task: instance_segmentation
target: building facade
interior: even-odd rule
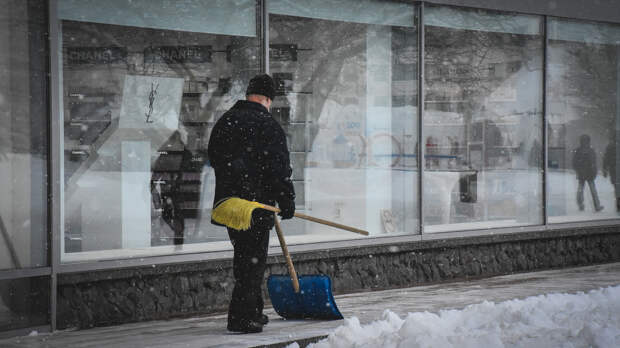
[[[215,121],[243,95],[250,77],[266,71],[278,82],[272,113],[287,133],[299,212],[368,230],[368,238],[293,218],[282,224],[299,273],[331,275],[336,293],[410,286],[423,283],[620,260],[620,179],[616,174],[620,128],[620,4],[613,1],[393,0],[108,0],[0,0],[0,172],[7,183],[0,188],[0,334],[7,335],[34,329],[79,328],[225,311],[232,288],[232,249],[225,229],[209,224],[215,180],[205,148]],[[286,273],[275,236],[271,244],[268,273]]]

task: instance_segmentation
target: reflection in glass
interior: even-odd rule
[[[154,8],[149,0],[107,2],[101,11],[115,11],[119,16],[104,16],[88,7],[89,1],[61,0],[59,8],[61,24],[64,137],[64,216],[63,261],[70,261],[93,257],[117,258],[121,255],[135,256],[147,248],[154,253],[168,253],[174,250],[165,246],[229,240],[225,230],[209,224],[214,185],[214,176],[206,155],[208,139],[213,124],[237,99],[244,98],[246,82],[259,71],[259,45],[256,35],[255,0],[230,2],[189,0],[163,3],[161,8]],[[112,249],[132,249],[130,253],[79,254],[85,251],[100,251]],[[240,11],[233,21],[228,15]],[[141,16],[123,15],[138,12]]]
[[[0,280],[0,332],[3,331],[39,326],[49,323],[48,317],[50,293],[49,295],[50,282],[48,277],[39,277],[37,278],[30,278],[7,280]]]
[[[48,56],[46,52],[47,30],[46,3],[41,1],[0,0],[0,83],[0,177],[3,181],[0,187],[0,269],[10,269],[47,266],[47,261],[47,102],[47,74]]]
[[[549,41],[548,50],[548,86],[547,99],[548,121],[548,174],[547,179],[548,195],[547,208],[550,222],[562,222],[617,218],[619,207],[617,198],[619,194],[616,170],[620,159],[617,155],[618,139],[620,128],[620,26],[605,24],[573,21],[550,18],[548,24]]]
[[[319,5],[304,1],[283,0],[269,2],[270,72],[278,83],[278,94],[272,106],[274,115],[283,126],[288,136],[298,209],[308,214],[365,229],[372,235],[415,233],[418,229],[417,204],[417,168],[416,153],[417,131],[416,111],[417,99],[417,43],[413,5],[380,1],[324,1]],[[348,233],[293,219],[284,223],[284,228],[294,242],[319,241],[356,237]],[[390,16],[377,16],[378,12],[390,13]]]
[[[539,224],[542,220],[542,69],[543,42],[540,17],[503,14],[430,6],[425,11],[425,103],[423,141],[425,147],[424,174],[424,216],[425,232]]]

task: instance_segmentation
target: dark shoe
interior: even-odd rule
[[[268,316],[263,314],[262,314],[257,318],[254,320],[258,323],[259,323],[264,326],[268,324],[269,320]]]
[[[582,205],[579,206],[579,211],[584,211],[584,206]]]
[[[604,208],[604,206],[600,206],[594,209],[596,210],[594,211],[598,212],[602,211]]]
[[[257,321],[253,320],[241,320],[238,322],[233,323],[229,322],[227,327],[228,331],[234,332],[247,333],[260,333],[263,329],[263,325]]]

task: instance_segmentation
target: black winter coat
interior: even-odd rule
[[[573,167],[576,173],[579,180],[594,180],[597,175],[596,155],[594,151],[591,147],[587,146],[580,146],[575,150],[573,158]]]
[[[295,200],[295,195],[293,185],[290,178],[292,173],[285,134],[282,128],[263,105],[250,101],[240,100],[217,121],[212,131],[208,146],[208,153],[210,164],[215,169],[216,183],[214,199],[214,208],[223,198],[236,197],[272,205],[289,200]]]

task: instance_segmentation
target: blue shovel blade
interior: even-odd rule
[[[284,318],[289,319],[309,319],[332,320],[344,319],[342,315],[338,309],[331,291],[331,281],[329,277],[324,275],[309,275],[299,276],[300,293],[295,293],[290,276],[286,275],[270,275],[267,281],[268,290],[272,305],[278,314]]]

